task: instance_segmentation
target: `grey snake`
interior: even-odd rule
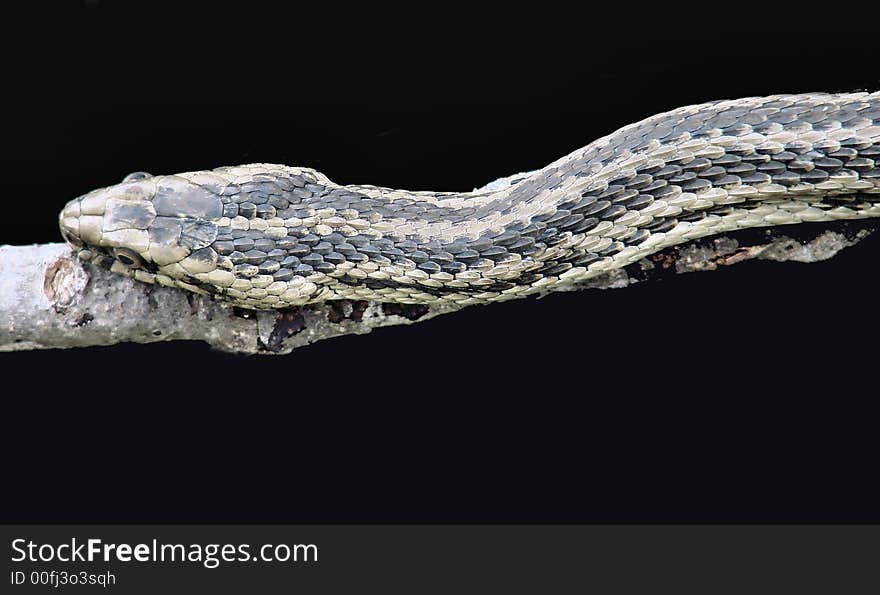
[[[679,108],[629,125],[505,186],[470,192],[415,192],[364,185],[338,185],[314,169],[268,164],[252,164],[170,175],[131,174],[120,184],[98,189],[68,202],[59,216],[61,232],[78,257],[141,281],[186,289],[254,309],[273,309],[337,299],[423,304],[466,305],[499,301],[568,287],[605,272],[626,266],[661,249],[697,238],[743,228],[880,216],[880,93],[784,95],[721,101]]]

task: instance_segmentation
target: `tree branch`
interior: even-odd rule
[[[359,301],[336,301],[279,311],[254,312],[177,289],[141,283],[75,260],[64,243],[26,246],[0,246],[0,351],[77,347],[176,340],[199,340],[225,351],[249,354],[282,354],[323,339],[350,334],[365,334],[378,327],[414,323],[456,310],[450,307],[386,304]],[[590,280],[572,289],[625,287],[633,283],[681,273],[711,270],[757,258],[781,261],[814,262],[830,258],[846,247],[854,245],[873,231],[876,222],[842,222],[810,230],[811,239],[794,238],[788,230],[751,230],[693,242],[660,252],[631,266]]]

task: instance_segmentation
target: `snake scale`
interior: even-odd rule
[[[79,257],[138,280],[216,296],[248,309],[273,309],[338,299],[419,304],[466,305],[499,301],[563,288],[636,261],[659,250],[700,237],[743,228],[880,216],[880,93],[782,95],[721,101],[679,108],[624,127],[502,188],[467,192],[414,192],[362,185],[338,185],[313,169],[267,164],[253,164],[171,175],[132,174],[119,184],[90,192],[67,203],[59,217],[62,234]]]

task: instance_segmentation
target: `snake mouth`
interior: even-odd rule
[[[85,245],[74,233],[67,229],[63,228],[62,227],[61,232],[62,237],[65,241],[65,242],[75,249],[81,249],[85,247]]]
[[[59,216],[59,225],[62,238],[74,249],[81,249],[85,247],[85,243],[81,238],[79,234],[80,199],[74,199],[66,204]]]
[[[129,276],[134,276],[135,269],[143,268],[144,263],[142,258],[134,251],[124,247],[104,246],[98,244],[91,240],[100,239],[101,232],[96,229],[81,229],[84,218],[83,207],[83,199],[97,194],[93,192],[88,195],[82,196],[68,202],[59,215],[59,226],[61,235],[64,240],[71,248],[73,255],[81,261],[90,263],[103,268],[116,269],[115,272]],[[101,228],[105,223],[104,218],[107,213],[106,201],[90,205],[90,212],[101,214],[92,215],[92,219],[101,217]]]
[[[82,262],[124,276],[148,283],[156,283],[158,269],[151,263],[146,263],[141,260],[135,260],[137,256],[116,249],[99,247],[85,244],[81,247],[72,246],[72,255]]]

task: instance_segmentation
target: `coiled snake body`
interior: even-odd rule
[[[337,185],[313,169],[257,164],[164,176],[132,175],[120,184],[99,189],[68,202],[60,215],[61,232],[80,257],[137,279],[209,294],[247,308],[272,309],[336,299],[459,305],[493,302],[561,288],[629,264],[663,248],[700,237],[741,228],[880,216],[880,93],[785,95],[715,102],[672,110],[618,130],[501,189],[457,193],[413,192],[368,186]]]

